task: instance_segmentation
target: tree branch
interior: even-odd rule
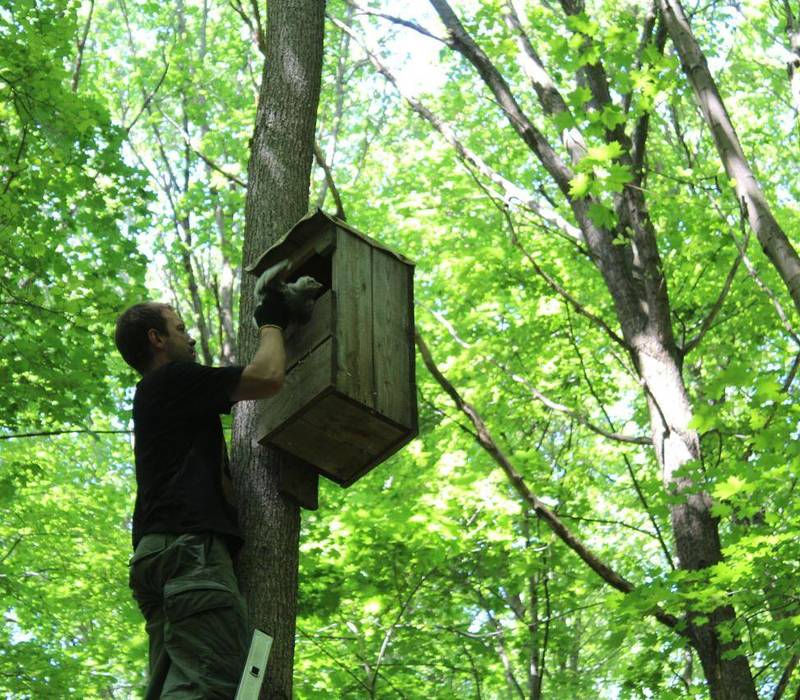
[[[560,159],[544,136],[533,124],[519,105],[506,81],[485,53],[468,34],[446,0],[430,0],[448,32],[447,45],[462,54],[476,69],[487,86],[491,90],[510,123],[523,141],[537,157],[550,174],[565,195],[569,195],[570,184],[573,174],[569,167]]]
[[[330,189],[336,205],[336,216],[343,221],[347,220],[340,194],[335,184],[331,170],[326,161],[324,154],[316,141],[314,142],[314,155],[317,162],[323,170],[325,175],[326,181]]]
[[[679,350],[682,354],[685,357],[701,343],[706,333],[710,330],[726,299],[742,259],[742,255],[737,255],[723,285],[723,287],[716,301],[712,307],[709,313],[704,320],[697,335]],[[746,235],[742,245],[743,250],[746,250],[748,243],[748,235]]]
[[[74,70],[71,83],[71,89],[73,93],[77,92],[80,77],[83,55],[91,24],[95,2],[95,0],[90,0],[88,17],[84,26],[83,32],[77,46],[78,51]]]
[[[516,37],[520,52],[518,62],[523,72],[528,78],[537,94],[540,105],[547,116],[554,117],[564,113],[569,115],[570,119],[574,124],[574,118],[570,109],[546,70],[544,65],[523,28],[513,0],[506,0],[503,13],[507,24]],[[577,163],[586,152],[585,140],[576,126],[561,129],[562,142],[569,153],[573,164]]]
[[[654,529],[656,538],[660,544],[664,557],[672,570],[676,568],[669,549],[665,541],[657,521],[642,490],[630,460],[623,452],[622,457],[637,496],[649,519]],[[595,399],[611,430],[615,430],[614,424],[598,394],[590,378],[574,332],[571,316],[568,315],[568,326],[571,343],[579,360],[584,378],[591,394]]]
[[[465,402],[453,385],[447,380],[437,367],[427,346],[418,330],[415,328],[415,341],[427,369],[457,406],[467,417],[476,429],[479,444],[487,452],[506,475],[511,484],[523,500],[543,522],[601,578],[612,587],[624,593],[629,593],[636,589],[634,585],[617,573],[592,553],[536,495],[531,491],[520,474],[509,461],[497,445],[479,414],[469,403]],[[669,628],[676,628],[678,619],[657,607],[649,612]]]
[[[230,181],[245,189],[247,188],[247,184],[236,176],[226,171],[207,156],[194,144],[191,136],[168,115],[161,110],[159,110],[163,117],[176,129],[187,146],[202,160],[210,167],[224,176]]]
[[[758,274],[752,262],[746,254],[746,247],[745,243],[747,239],[746,235],[744,234],[745,224],[747,220],[747,206],[743,199],[740,203],[740,223],[743,234],[743,241],[741,244],[731,231],[731,236],[748,273],[758,287],[770,300],[784,328],[798,347],[800,347],[800,338],[794,328],[777,296],[772,290],[761,278]]]
[[[605,321],[591,312],[546,272],[540,267],[533,257],[522,245],[518,237],[510,214],[506,208],[501,211],[509,227],[512,244],[519,249],[531,265],[536,273],[561,297],[566,301],[581,315],[587,318],[600,328],[615,342],[628,352],[632,350],[623,338],[611,329]]]
[[[373,16],[388,20],[392,23],[409,28],[422,35],[428,37],[441,43],[446,44],[446,39],[439,36],[426,29],[417,23],[392,15],[373,10],[360,5],[352,0],[345,0],[346,4],[354,9],[360,14],[369,16]]]
[[[631,436],[614,432],[607,431],[595,425],[587,418],[573,409],[550,399],[533,386],[524,378],[516,374],[498,362],[490,358],[483,358],[502,371],[515,382],[524,386],[533,397],[551,410],[556,412],[565,414],[580,424],[592,431],[605,437],[619,442],[651,446],[652,440],[646,437]],[[426,309],[445,327],[453,338],[463,347],[467,348],[471,347],[467,342],[460,338],[450,322],[439,313],[431,309]]]
[[[132,122],[126,127],[124,127],[126,134],[129,134],[132,129],[139,119],[145,110],[149,111],[150,103],[161,87],[166,77],[170,65],[165,61],[164,70],[155,87],[148,95],[146,95],[142,105]]]
[[[772,700],[781,700],[789,684],[789,682],[794,671],[800,662],[800,655],[796,654],[793,654],[786,666],[783,672],[772,696]],[[800,687],[797,691],[800,692]]]
[[[437,116],[420,101],[402,90],[395,76],[350,28],[335,18],[329,17],[330,21],[342,31],[350,35],[366,54],[375,69],[392,85],[411,108],[415,112],[431,125],[455,150],[460,160],[474,168],[503,192],[503,201],[510,206],[523,206],[557,227],[573,240],[583,240],[582,231],[568,222],[554,209],[532,198],[530,194],[498,173],[476,154],[461,143],[452,128]]]
[[[384,635],[377,659],[370,675],[369,687],[370,691],[370,696],[374,697],[376,689],[376,684],[380,667],[383,661],[391,639],[398,625],[405,614],[413,598],[426,580],[435,571],[435,567],[420,578],[402,604],[398,613],[394,621]]]
[[[345,76],[348,59],[350,55],[350,49],[351,35],[340,31],[340,38],[337,53],[337,58],[334,93],[335,93],[334,112],[332,119],[333,127],[327,152],[324,159],[328,165],[329,169],[333,169],[339,141],[339,133],[343,122],[345,93]],[[332,178],[327,177],[327,172],[317,197],[317,207],[323,208],[329,185],[329,180],[332,184]],[[351,26],[354,9],[352,5],[348,5],[345,18],[345,25]],[[315,148],[319,145],[315,143]]]
[[[0,435],[0,440],[4,440],[58,435],[69,434],[87,434],[91,435],[106,434],[131,434],[132,430],[106,430],[84,429],[62,429],[64,430],[30,432],[6,435]]]
[[[524,386],[530,393],[536,399],[552,410],[567,415],[581,425],[594,432],[604,437],[623,443],[652,446],[652,439],[647,437],[639,436],[632,436],[614,432],[610,432],[594,424],[575,410],[551,400],[534,387],[524,378],[515,374],[510,375],[512,380]]]

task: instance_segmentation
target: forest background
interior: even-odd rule
[[[462,26],[453,25],[448,3],[329,1],[311,200],[415,260],[420,437],[347,491],[323,481],[318,512],[303,511],[294,690],[296,698],[665,698],[744,697],[713,686],[703,634],[709,632],[724,670],[749,674],[758,698],[800,697],[799,507],[794,497],[800,466],[797,432],[798,306],[752,221],[754,208],[721,160],[719,123],[699,109],[684,67],[657,7],[642,1],[452,2]],[[130,698],[141,696],[147,655],[143,625],[126,585],[133,478],[129,429],[133,376],[113,351],[112,324],[123,307],[147,297],[170,301],[194,330],[204,364],[247,361],[236,354],[247,166],[265,50],[265,7],[244,1],[6,0],[0,4],[0,416],[0,594],[1,598],[0,691],[7,698]],[[800,135],[800,7],[786,0],[702,1],[684,7],[772,215],[794,245],[800,217],[796,160]],[[590,235],[614,231],[612,243],[644,288],[657,276],[661,307],[639,303],[642,316],[662,311],[655,339],[667,348],[677,399],[662,398],[638,342]],[[657,256],[643,262],[639,223],[624,221],[626,196],[643,199]],[[703,530],[694,542],[683,529],[686,502]],[[668,457],[675,434],[690,448],[680,459]],[[568,170],[548,169],[545,142]],[[709,556],[688,561],[709,542]]]

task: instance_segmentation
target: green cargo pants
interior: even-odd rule
[[[233,700],[246,658],[250,636],[245,602],[239,591],[230,556],[224,540],[212,534],[148,534],[141,539],[130,562],[130,588],[145,618],[149,642],[149,678],[145,699],[150,700],[162,699],[181,700]]]

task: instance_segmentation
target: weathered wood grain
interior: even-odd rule
[[[336,320],[337,360],[336,385],[338,389],[363,405],[371,408],[375,407],[375,391],[373,371],[372,282],[371,247],[358,237],[342,229],[337,229],[336,248],[333,257],[333,283],[337,316]]]
[[[311,319],[303,325],[291,325],[287,330],[285,343],[286,357],[286,371],[291,373],[297,362],[305,357],[325,341],[333,336],[334,321],[333,296],[332,291],[327,291],[316,301]]]
[[[283,424],[297,414],[302,407],[312,404],[327,390],[332,389],[333,373],[333,339],[328,339],[293,368],[286,376],[283,389],[274,396],[259,402],[259,414],[255,438],[262,444],[272,443],[271,438]]]
[[[314,465],[327,477],[339,483],[349,483],[354,475],[362,473],[375,462],[375,458],[403,439],[406,431],[344,398],[334,393],[326,395],[275,434],[272,439],[276,445]]]
[[[375,408],[382,414],[400,424],[410,428],[415,425],[415,392],[412,382],[411,365],[413,358],[408,349],[412,341],[411,307],[409,303],[411,279],[408,266],[391,256],[379,250],[372,250],[373,314],[373,357],[376,397]]]

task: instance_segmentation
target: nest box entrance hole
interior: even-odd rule
[[[304,276],[311,276],[318,282],[324,286],[320,296],[331,289],[332,285],[333,269],[332,261],[333,249],[323,253],[313,252],[304,260],[293,268],[285,282],[290,283]]]

